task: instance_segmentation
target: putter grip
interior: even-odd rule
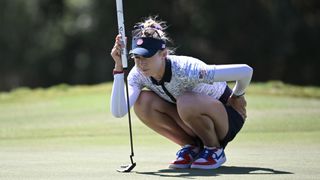
[[[127,54],[125,35],[124,17],[123,14],[123,7],[122,0],[116,0],[117,14],[118,28],[119,34],[120,34],[122,38],[122,42],[121,42],[123,46],[122,47],[124,48],[121,48],[121,55],[122,65],[125,70],[128,67]]]

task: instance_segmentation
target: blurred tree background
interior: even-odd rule
[[[177,48],[176,53],[197,57],[210,64],[246,63],[254,68],[253,81],[281,80],[287,83],[303,85],[320,85],[320,49],[320,1],[314,0],[258,0],[254,1],[244,0],[196,0],[164,0],[160,1],[146,0],[123,0],[127,35],[129,36],[132,26],[144,17],[151,15],[158,15],[161,20],[167,21],[169,26],[168,30],[170,37],[174,40],[173,47]],[[34,87],[46,87],[60,83],[75,84],[95,84],[112,80],[113,61],[110,56],[110,51],[114,43],[114,38],[117,33],[117,24],[115,0],[0,0],[0,90],[4,91],[23,86]]]

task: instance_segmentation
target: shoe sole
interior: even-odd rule
[[[220,167],[220,166],[226,162],[226,157],[224,157],[219,163],[212,165],[202,165],[192,164],[190,168],[195,169],[216,169]]]

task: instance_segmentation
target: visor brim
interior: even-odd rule
[[[133,49],[128,53],[131,55],[137,55],[142,56],[146,58],[149,58],[155,55],[158,50],[156,49],[148,49],[140,47],[136,47],[138,48]]]

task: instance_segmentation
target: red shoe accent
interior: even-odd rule
[[[169,168],[177,169],[186,168],[190,168],[191,165],[193,161],[197,154],[193,151],[195,147],[193,146],[186,146],[177,152],[177,156],[176,160],[172,161],[169,166]]]

